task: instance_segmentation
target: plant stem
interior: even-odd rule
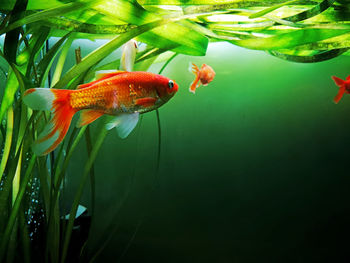
[[[19,189],[20,181],[21,167],[22,159],[23,147],[23,143],[20,150],[20,153],[18,161],[16,170],[15,175],[13,179],[12,186],[12,204],[13,206],[16,199]]]
[[[33,155],[30,161],[22,182],[21,186],[11,212],[5,231],[0,244],[0,263],[2,260],[8,243],[7,242],[9,239],[14,225],[16,221],[17,216],[20,206],[22,200],[25,192],[26,187],[32,174],[32,170],[34,166],[36,158],[36,155]]]
[[[14,118],[13,109],[12,105],[8,108],[7,115],[7,124],[6,133],[5,144],[3,153],[2,158],[0,164],[0,181],[1,181],[3,173],[4,173],[7,161],[9,156],[12,140],[13,130]]]
[[[95,143],[92,149],[91,154],[86,163],[85,166],[83,175],[81,179],[79,187],[76,193],[74,201],[70,212],[69,217],[67,228],[63,245],[61,263],[64,263],[66,259],[69,244],[73,226],[77,210],[84,188],[90,170],[94,162],[98,152],[106,136],[108,131],[103,127],[102,127]]]

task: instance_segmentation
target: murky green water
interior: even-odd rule
[[[283,61],[261,52],[252,51],[225,44],[212,44],[206,57],[191,57],[177,56],[162,74],[176,80],[180,87],[178,94],[160,109],[162,138],[160,168],[156,175],[156,165],[158,136],[155,112],[144,114],[142,121],[128,139],[120,140],[113,130],[109,133],[95,163],[96,185],[96,214],[93,225],[94,238],[88,246],[93,247],[104,242],[110,234],[111,240],[98,258],[99,262],[347,262],[348,243],[343,241],[349,235],[350,201],[348,161],[350,96],[345,96],[337,106],[332,101],[338,90],[330,76],[336,75],[344,79],[350,72],[348,67],[349,57],[339,57],[330,61],[312,64],[300,64]],[[85,144],[82,140],[70,166],[64,199],[68,209],[74,196],[86,155]],[[187,69],[190,61],[200,64],[205,63],[213,67],[217,74],[215,79],[209,86],[199,88],[195,96],[187,90],[194,77]],[[82,203],[91,210],[90,195],[87,187]],[[160,66],[155,65],[150,71],[157,72]],[[98,126],[98,122],[92,125],[94,131]]]

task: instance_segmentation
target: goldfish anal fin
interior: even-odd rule
[[[79,128],[85,125],[87,125],[91,123],[103,115],[104,113],[99,111],[91,110],[82,110],[80,114],[80,117],[76,125],[77,128]]]
[[[41,88],[34,89],[31,89],[24,93],[23,101],[28,106],[36,110],[52,110],[52,117],[38,138],[34,143],[33,148],[34,153],[39,156],[47,154],[55,149],[65,136],[69,128],[72,118],[76,111],[71,107],[69,99],[70,90],[60,90]]]
[[[341,87],[340,86],[338,93],[334,98],[334,102],[337,104],[340,100],[344,94],[346,90],[345,87],[345,86]]]
[[[97,71],[95,74],[95,75],[97,79],[94,81],[87,83],[79,85],[76,89],[81,89],[90,87],[99,82],[102,80],[104,80],[115,76],[118,75],[125,73],[127,71]]]
[[[106,125],[106,129],[109,130],[115,127],[120,138],[124,139],[125,138],[130,134],[137,124],[139,119],[139,113],[135,112],[137,113],[126,113],[120,114],[113,118],[113,120]]]
[[[135,103],[136,105],[146,107],[153,106],[157,100],[156,98],[152,97],[148,97],[144,98],[140,98],[135,100]]]

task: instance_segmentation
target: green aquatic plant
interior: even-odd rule
[[[31,145],[50,116],[45,113],[33,112],[22,104],[21,96],[26,89],[42,86],[57,88],[73,89],[79,84],[91,81],[94,77],[94,72],[119,68],[121,58],[113,58],[111,62],[104,62],[105,58],[132,38],[147,44],[147,48],[136,56],[135,66],[144,71],[162,55],[159,61],[164,63],[160,73],[177,54],[204,56],[209,42],[225,41],[241,47],[263,51],[285,60],[307,63],[318,62],[349,54],[350,42],[350,6],[348,1],[322,0],[294,0],[290,1],[278,0],[265,1],[223,0],[97,0],[66,1],[50,0],[8,0],[0,4],[0,33],[1,39],[0,66],[6,80],[1,92],[0,119],[1,142],[0,181],[0,260],[29,262],[37,259],[53,262],[65,262],[73,257],[84,258],[84,245],[74,254],[68,254],[73,226],[83,190],[89,177],[91,182],[92,204],[94,203],[94,163],[108,131],[101,126],[96,128],[97,134],[92,141],[90,127],[74,128],[57,150],[46,157],[37,157],[31,150]],[[88,154],[77,191],[70,210],[68,222],[64,221],[60,205],[65,177],[72,155],[84,135]],[[45,241],[39,244],[40,256],[34,254],[27,222],[31,199],[25,196],[35,178],[39,180],[40,201],[43,209],[43,225],[41,229]],[[81,58],[77,50],[76,64],[64,72],[67,55],[73,41],[77,39],[102,39],[109,39],[104,45]],[[159,166],[161,144],[160,116],[156,110],[159,136],[158,144],[157,171]],[[95,248],[93,260],[102,248]],[[51,46],[51,38],[57,38],[56,42]]]

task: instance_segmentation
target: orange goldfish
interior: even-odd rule
[[[189,90],[191,91],[189,92],[195,93],[196,88],[198,88],[201,84],[205,86],[213,80],[215,76],[215,72],[209,65],[203,64],[200,70],[199,69],[193,62],[192,64],[192,68],[189,69],[196,75],[196,76],[195,80],[192,83]],[[200,84],[199,82],[200,80]]]
[[[126,138],[135,127],[139,118],[139,114],[154,110],[161,106],[174,96],[178,89],[178,85],[173,81],[163,76],[147,72],[137,72],[117,71],[98,75],[98,80],[78,86],[76,90],[65,90],[42,88],[36,88],[27,90],[24,94],[23,100],[26,105],[35,110],[51,110],[52,114],[52,118],[39,136],[32,149],[38,156],[47,154],[55,149],[65,136],[69,128],[73,116],[76,112],[81,111],[80,118],[77,124],[77,128],[88,124],[105,114],[111,115],[115,115],[114,119],[106,125],[107,129],[117,128],[118,135],[122,138]]]
[[[340,87],[337,95],[335,96],[334,101],[336,103],[338,103],[344,94],[345,93],[349,94],[350,92],[350,75],[345,79],[347,80],[343,80],[335,76],[332,76],[332,78],[336,84],[336,85]]]

